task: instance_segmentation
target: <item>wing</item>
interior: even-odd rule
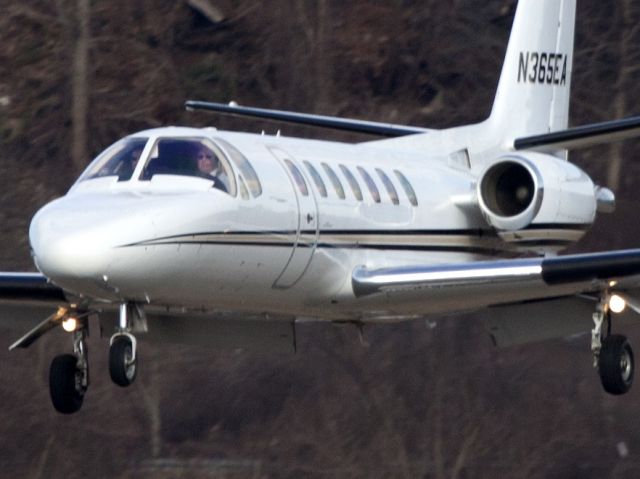
[[[14,301],[44,303],[49,303],[56,304],[61,301],[66,302],[66,299],[62,289],[50,283],[46,277],[40,273],[0,272],[0,301]]]
[[[570,291],[575,293],[586,292],[593,288],[598,289],[601,282],[609,283],[622,278],[628,278],[640,274],[640,249],[587,254],[569,255],[551,258],[536,258],[480,262],[433,266],[418,266],[369,270],[365,267],[358,267],[353,271],[352,282],[355,295],[361,297],[378,293],[391,294],[395,292],[417,291],[428,289],[454,287],[480,287],[488,293],[494,290],[500,292],[507,284],[511,287],[516,285],[531,294],[531,299],[540,298],[535,292],[543,285],[547,290]]]
[[[429,266],[417,266],[371,270],[364,267],[357,267],[352,274],[353,293],[364,303],[374,304],[386,311],[399,311],[405,314],[425,312],[448,313],[480,310],[497,344],[515,344],[587,331],[590,326],[591,312],[595,311],[595,301],[615,293],[625,296],[631,308],[638,304],[634,297],[640,287],[640,249],[571,255],[550,258],[535,258]]]
[[[6,273],[0,273],[0,327],[7,329],[23,331],[35,324],[37,325],[31,329],[17,341],[11,345],[10,350],[19,347],[24,348],[30,345],[43,334],[57,326],[66,312],[67,299],[62,289],[50,283],[46,277],[39,273]]]

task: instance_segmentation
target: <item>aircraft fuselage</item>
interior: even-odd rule
[[[519,250],[501,239],[480,214],[475,197],[477,173],[470,167],[441,158],[352,144],[184,128],[167,128],[138,133],[131,138],[146,138],[144,151],[130,180],[120,181],[114,175],[79,180],[66,195],[39,210],[31,225],[30,238],[37,267],[56,284],[79,296],[111,302],[132,301],[156,306],[206,310],[241,310],[335,319],[374,319],[391,313],[375,301],[363,309],[366,301],[355,299],[350,278],[355,267],[381,268],[415,264],[442,264],[514,256]],[[219,146],[226,159],[233,189],[231,193],[212,188],[210,181],[173,173],[144,178],[145,161],[155,155],[159,141],[203,138]],[[554,229],[548,225],[530,230],[529,246],[541,238],[539,247],[553,249],[578,239],[585,229]],[[242,154],[251,163],[260,184],[260,194],[249,193],[242,171],[233,162],[233,152]],[[434,300],[433,311],[447,308]]]

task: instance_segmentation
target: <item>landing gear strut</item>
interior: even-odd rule
[[[602,385],[606,392],[615,395],[621,395],[627,393],[632,386],[634,373],[634,358],[633,351],[626,337],[622,335],[611,335],[611,316],[605,297],[598,304],[596,311],[593,315],[594,327],[592,331],[592,350],[594,357],[594,366],[598,371]],[[603,336],[603,326],[606,322],[606,336]]]
[[[54,407],[58,412],[65,414],[71,414],[76,412],[81,408],[85,394],[89,385],[89,376],[88,353],[86,342],[88,335],[88,316],[94,312],[85,312],[77,316],[69,314],[66,309],[60,314],[56,315],[47,321],[55,321],[54,325],[62,323],[66,331],[73,331],[73,354],[65,354],[55,357],[50,366],[49,381],[50,396]],[[125,387],[133,383],[137,370],[137,341],[132,331],[146,331],[146,321],[142,309],[134,303],[124,303],[120,305],[118,331],[111,337],[109,353],[109,370],[111,378],[115,384]],[[67,328],[66,321],[74,325]]]
[[[119,325],[118,332],[111,337],[109,355],[109,370],[112,381],[116,384],[122,387],[126,387],[132,384],[136,376],[137,370],[137,343],[136,339],[131,333],[132,328],[131,319],[132,310],[134,306],[128,303],[122,303],[120,307]]]
[[[55,409],[59,412],[65,414],[71,414],[77,412],[81,406],[89,384],[88,350],[86,344],[86,339],[88,332],[87,322],[85,319],[73,333],[74,354],[67,354],[56,356],[52,362],[50,368],[49,380],[50,396]]]

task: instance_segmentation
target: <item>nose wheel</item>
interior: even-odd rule
[[[112,381],[119,386],[126,387],[132,384],[136,376],[137,370],[136,343],[135,337],[129,334],[123,333],[119,333],[112,338],[109,354],[109,370]]]
[[[119,386],[126,387],[132,384],[136,376],[137,370],[137,342],[135,336],[131,335],[132,327],[132,319],[135,309],[135,305],[131,303],[121,303],[119,311],[119,323],[118,332],[111,337],[109,355],[109,370],[112,381]]]

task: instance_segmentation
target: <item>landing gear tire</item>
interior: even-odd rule
[[[82,371],[78,366],[78,359],[73,354],[63,354],[55,357],[51,364],[49,378],[50,395],[54,408],[59,412],[65,414],[71,414],[76,412],[81,408],[86,388],[82,385],[83,379],[83,375]]]
[[[111,378],[114,383],[122,387],[126,387],[132,384],[136,376],[137,370],[137,360],[133,356],[133,346],[130,340],[125,336],[119,336],[114,339],[109,352],[109,369]]]
[[[627,393],[632,386],[634,373],[634,357],[632,349],[626,337],[622,335],[612,335],[605,338],[602,342],[602,347],[599,354],[598,367],[599,373],[603,387],[606,392],[615,395],[621,395]]]

